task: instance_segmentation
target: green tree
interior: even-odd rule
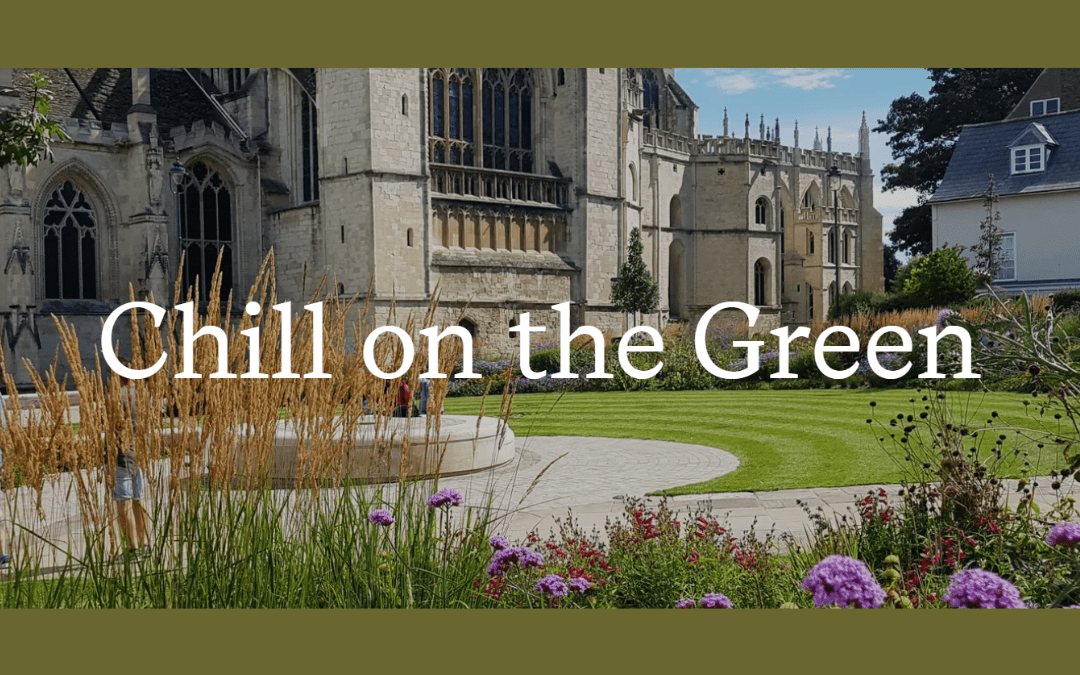
[[[67,140],[66,136],[58,123],[47,118],[51,107],[52,95],[46,88],[49,84],[47,78],[35,73],[29,78],[30,96],[30,106],[24,110],[0,111],[0,168],[12,164],[24,166],[37,164],[44,159],[52,160],[52,144],[54,140]]]
[[[897,286],[895,281],[900,268],[901,264],[896,254],[898,249],[895,245],[885,245],[883,248],[883,258],[884,265],[883,269],[885,288],[886,291],[896,290]]]
[[[974,297],[978,286],[978,280],[971,270],[962,254],[964,247],[954,246],[935,250],[912,262],[910,272],[904,286],[903,291],[916,306],[923,307],[945,306],[967,302]]]
[[[1001,230],[997,224],[1001,217],[997,210],[998,196],[995,191],[992,173],[989,177],[989,188],[983,195],[984,206],[986,213],[984,220],[980,222],[980,237],[973,250],[974,258],[974,271],[979,280],[987,284],[992,283],[1002,270],[1004,262]]]
[[[889,240],[900,249],[913,255],[927,253],[932,249],[931,210],[927,200],[933,195],[945,174],[957,138],[963,125],[1001,120],[1013,109],[1040,73],[1042,69],[927,68],[932,84],[928,99],[916,93],[893,100],[885,120],[879,120],[874,132],[890,134],[888,142],[894,162],[884,167],[881,173],[884,189],[912,188],[919,193],[919,204],[905,209],[895,220]]]
[[[627,259],[620,269],[619,276],[611,282],[611,301],[624,312],[634,314],[655,312],[659,305],[659,285],[649,272],[642,257],[643,247],[639,229],[635,228],[630,233]]]

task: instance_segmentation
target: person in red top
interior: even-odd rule
[[[411,417],[411,392],[407,384],[404,380],[400,380],[398,390],[397,405],[394,412],[394,417]]]

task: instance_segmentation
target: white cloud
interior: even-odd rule
[[[784,85],[805,90],[810,90],[836,87],[831,80],[844,77],[844,71],[839,69],[785,68],[783,69],[771,69],[770,73],[779,78],[779,82]]]
[[[748,75],[742,73],[737,74],[727,75],[712,78],[709,82],[710,86],[714,86],[720,89],[723,93],[730,94],[739,94],[758,87],[758,82]]]

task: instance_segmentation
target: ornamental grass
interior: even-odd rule
[[[141,309],[131,323],[131,352],[118,355],[131,368],[142,369],[168,351],[164,369],[134,384],[134,426],[118,379],[99,359],[84,364],[79,344],[100,336],[80,334],[62,319],[56,319],[64,352],[42,373],[27,364],[39,404],[24,411],[14,396],[8,399],[0,434],[4,508],[12,523],[3,527],[3,543],[14,562],[0,580],[0,606],[16,607],[459,607],[489,563],[486,544],[493,517],[489,503],[462,507],[460,494],[436,510],[424,502],[437,492],[441,460],[440,412],[449,380],[431,379],[427,415],[408,421],[425,432],[426,443],[411,442],[391,415],[397,403],[398,381],[385,381],[364,368],[355,348],[378,323],[400,323],[416,342],[416,360],[402,379],[416,393],[428,364],[426,338],[417,340],[419,329],[434,325],[437,303],[403,318],[395,305],[377,322],[372,305],[317,292],[313,300],[323,300],[324,369],[332,378],[304,378],[312,369],[312,312],[294,310],[292,326],[284,326],[277,305],[273,254],[268,255],[246,299],[264,308],[256,315],[222,313],[235,299],[221,296],[220,267],[215,273],[207,302],[193,329],[218,325],[228,334],[228,372],[249,372],[248,329],[259,328],[261,373],[280,371],[282,331],[291,330],[291,365],[298,378],[210,378],[218,368],[217,340],[203,336],[193,344],[198,379],[173,378],[182,368],[180,312],[170,309],[159,330]],[[110,498],[118,448],[130,448],[146,475],[145,507],[150,519],[150,546],[134,553],[117,526],[116,502]],[[300,439],[294,461],[274,464],[275,435],[283,428],[294,429]],[[375,344],[375,358],[389,372],[402,362],[400,341],[384,336]],[[447,338],[439,347],[440,372],[451,374],[460,354],[460,340]],[[184,288],[176,281],[172,306],[200,297],[197,288]],[[508,415],[512,392],[505,390],[486,407]],[[79,392],[79,421],[72,424],[67,389]],[[370,444],[370,456],[358,459],[352,441]],[[70,377],[57,377],[59,357],[67,360]],[[7,391],[17,391],[9,368],[4,368]]]

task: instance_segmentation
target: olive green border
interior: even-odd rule
[[[449,610],[281,611],[210,610],[184,611],[129,610],[125,611],[0,612],[4,641],[4,668],[9,671],[24,665],[44,672],[227,673],[320,673],[324,672],[429,673],[482,672],[701,673],[906,673],[966,672],[1011,673],[1026,668],[1065,669],[1072,658],[1077,622],[1066,609],[1014,613],[938,611],[880,611],[870,615],[858,611],[794,610],[676,611],[672,610],[539,612],[504,610],[473,612]]]
[[[15,66],[61,67],[76,59],[83,67],[140,63],[163,67],[204,67],[258,62],[328,67],[419,66],[449,57],[462,64],[490,62],[540,66],[573,65],[601,66],[649,60],[682,66],[771,67],[924,67],[928,66],[1031,67],[1075,64],[1076,12],[1043,3],[1024,31],[1016,31],[1016,6],[916,0],[891,3],[839,0],[820,3],[700,1],[685,2],[548,0],[533,4],[495,0],[467,3],[434,2],[430,0],[286,2],[271,0],[256,3],[191,0],[150,4],[128,0],[100,3],[22,0],[5,3],[0,13],[0,59]]]
[[[776,67],[797,65],[823,67],[1019,66],[1072,65],[1075,61],[1075,14],[1042,4],[1033,16],[1002,5],[934,2],[873,3],[685,2],[592,2],[550,0],[541,3],[353,2],[180,2],[42,3],[23,0],[0,8],[0,62],[21,68],[142,64],[166,67],[266,63],[321,66],[417,66],[439,62],[601,66],[651,61],[686,66]],[[1080,613],[879,612],[875,613],[784,611],[701,612],[650,611],[586,612],[220,611],[142,611],[0,612],[4,651],[1,667],[82,672],[347,672],[518,671],[705,672],[911,672],[948,670],[1006,672],[1025,666],[1048,670],[1070,664]],[[1015,28],[1018,19],[1035,37],[1020,39]]]

